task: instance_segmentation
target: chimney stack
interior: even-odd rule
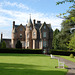
[[[2,43],[3,34],[1,32],[1,41]]]
[[[33,21],[33,25],[35,25],[35,20],[36,22],[35,18]]]
[[[14,30],[15,22],[15,21],[13,21],[13,28]]]

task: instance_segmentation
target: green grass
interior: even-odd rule
[[[37,54],[39,55],[35,54],[0,54],[0,75],[66,75],[67,70],[65,69],[58,69],[54,67],[58,65],[58,63],[56,62],[59,62],[55,59],[50,59],[50,57],[49,56],[41,55]]]
[[[72,58],[69,56],[59,56],[63,58],[64,58],[73,62],[75,62],[75,57],[73,58]]]

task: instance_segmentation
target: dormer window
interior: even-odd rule
[[[46,26],[44,26],[44,29],[46,29]]]
[[[20,38],[22,38],[22,34],[20,34]]]

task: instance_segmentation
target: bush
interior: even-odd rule
[[[24,54],[22,53],[27,54],[42,54],[43,52],[42,51],[44,50],[40,49],[34,49],[36,50],[32,49],[14,49],[10,48],[12,49],[7,48],[5,49],[0,49],[0,53],[20,53]]]
[[[2,48],[6,48],[6,44],[5,41],[3,41],[1,47]]]
[[[72,54],[69,55],[71,56],[69,57],[74,58],[74,55]]]
[[[19,41],[17,41],[16,48],[22,48],[22,43]]]

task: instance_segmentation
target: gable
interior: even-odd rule
[[[18,31],[25,31],[25,28],[22,24],[15,29]]]

